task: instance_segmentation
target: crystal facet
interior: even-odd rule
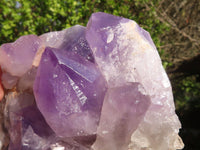
[[[62,31],[51,32],[41,35],[40,38],[45,44],[45,46],[50,47],[57,48],[61,50],[70,51],[74,52],[92,62],[94,62],[94,60],[92,52],[86,40],[85,35],[86,28],[82,26],[78,25],[77,25],[67,29],[66,29]]]

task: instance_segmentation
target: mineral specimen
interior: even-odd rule
[[[0,67],[2,70],[2,76],[0,72],[0,100],[6,101],[4,113],[4,125],[7,129],[9,134],[9,150],[84,150],[171,150],[180,149],[184,146],[178,135],[179,128],[181,127],[180,123],[176,115],[170,82],[164,70],[159,56],[155,46],[148,32],[139,27],[134,21],[104,13],[93,13],[86,27],[76,25],[66,30],[46,33],[40,36],[33,35],[23,36],[13,43],[3,44],[0,48]],[[3,142],[2,137],[6,136],[6,131],[0,138],[0,148]],[[3,90],[1,84],[3,84]]]

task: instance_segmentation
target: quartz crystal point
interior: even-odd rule
[[[20,77],[21,77],[33,68],[31,67],[33,66],[35,61],[35,57],[38,58],[38,55],[42,55],[37,53],[40,52],[44,49],[44,45],[42,41],[38,36],[34,35],[27,35],[21,37],[14,42],[1,45],[0,50],[0,65],[3,71],[1,79],[2,79],[2,83],[6,89],[11,89],[16,86],[17,83]]]
[[[92,62],[94,62],[94,58],[91,50],[86,40],[85,35],[86,28],[82,26],[78,25],[76,25],[72,27],[71,28],[60,31],[51,32],[41,35],[40,38],[44,43],[46,47],[51,47],[61,49],[59,50],[71,51],[83,57]]]
[[[127,19],[103,13],[93,13],[87,25],[86,38],[93,52],[94,57],[97,64],[106,79],[109,88],[113,88],[124,85],[128,82],[138,82],[143,86],[145,91],[144,94],[150,96],[150,106],[138,127],[133,133],[130,146],[133,145],[132,149],[137,150],[149,149],[156,150],[173,150],[182,147],[182,143],[176,144],[177,140],[179,140],[178,135],[179,129],[181,125],[175,113],[175,110],[171,86],[169,80],[163,67],[159,56],[154,44],[153,43],[148,32],[139,27],[134,21]],[[98,135],[102,135],[99,139],[103,138],[105,137],[101,134],[102,130],[100,129],[97,134],[97,140],[94,147],[100,147],[102,143],[98,141]],[[123,140],[123,136],[117,139],[118,141]],[[110,138],[107,142],[110,143],[114,139]],[[115,149],[114,146],[109,149]],[[99,148],[94,150],[100,150]],[[103,114],[107,112],[102,112]]]
[[[103,101],[106,89],[106,84],[101,74],[95,64],[91,62],[77,54],[72,52],[65,53],[64,51],[47,47],[43,53],[37,73],[34,86],[34,92],[36,99],[37,105],[39,109],[45,118],[47,122],[57,135],[61,137],[69,137],[90,136],[96,134],[97,124],[98,126]]]
[[[23,75],[27,70],[31,68],[33,61],[38,50],[42,48],[42,41],[35,35],[26,35],[28,36],[23,36],[19,38],[19,39],[12,43],[4,44],[0,47],[0,62],[1,68],[5,71],[9,73],[13,76],[17,76],[19,77]]]
[[[98,134],[97,139],[94,145],[93,144],[93,149],[98,150],[127,150],[130,141],[131,135],[137,128],[140,122],[143,118],[146,111],[149,106],[150,100],[150,98],[141,91],[144,91],[143,87],[138,83],[128,83],[127,85],[119,86],[121,87],[110,88],[107,92],[104,101],[101,116],[100,122],[97,133]]]

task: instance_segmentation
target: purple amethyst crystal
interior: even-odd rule
[[[51,32],[41,35],[40,38],[45,44],[45,46],[50,47],[57,48],[61,50],[67,51],[71,51],[78,54],[78,55],[82,56],[88,60],[92,62],[94,62],[94,58],[91,50],[89,46],[85,37],[85,33],[86,29],[85,27],[78,25],[76,25],[68,29],[66,29],[62,31]]]
[[[59,138],[53,131],[46,122],[40,111],[38,109],[35,103],[34,96],[31,94],[25,92],[22,94],[18,94],[15,92],[11,92],[7,95],[6,100],[5,116],[9,119],[6,125],[9,130],[8,129],[10,136],[9,150],[54,150],[59,149],[64,150],[62,149],[69,150],[88,150],[87,148],[73,140],[67,140]]]
[[[37,73],[34,86],[34,94],[36,98],[37,105],[39,109],[44,116],[47,122],[54,131],[58,135],[62,137],[67,137],[86,136],[96,134],[96,129],[99,122],[100,115],[104,97],[106,90],[106,84],[103,78],[96,65],[75,53],[69,52],[63,54],[61,50],[49,48],[47,47],[42,57]]]
[[[139,27],[137,23],[131,20],[103,13],[93,13],[86,27],[76,25],[66,30],[46,33],[38,37],[34,35],[23,36],[13,43],[3,44],[0,48],[0,71],[2,68],[2,75],[0,77],[0,100],[6,103],[4,114],[6,124],[4,126],[8,129],[10,139],[9,150],[101,150],[169,150],[181,149],[183,145],[178,135],[178,131],[181,126],[179,121],[176,115],[170,83],[166,74],[155,46],[148,32]],[[6,133],[0,136],[0,150],[2,140]],[[0,128],[1,132],[3,124],[1,121]]]
[[[46,139],[52,135],[54,134],[52,130],[47,124],[40,112],[36,106],[33,95],[27,93],[19,94],[18,94],[14,92],[11,92],[7,95],[6,100],[6,114],[9,119],[9,129],[10,139],[9,150],[21,150],[29,149],[31,150],[36,149],[34,150],[39,149],[38,150],[45,147],[47,148],[48,147],[50,143],[48,143]],[[37,140],[38,139],[43,139],[40,144]]]

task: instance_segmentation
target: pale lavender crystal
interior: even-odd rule
[[[20,77],[21,76],[28,70],[31,68],[33,61],[37,52],[43,45],[42,46],[42,41],[35,35],[26,35],[28,36],[23,36],[19,38],[19,39],[12,43],[3,44],[0,48],[0,65],[3,71],[10,73],[11,75]]]
[[[107,92],[104,101],[101,116],[100,122],[97,133],[97,139],[93,147],[96,150],[128,150],[128,147],[132,133],[136,130],[139,124],[143,118],[148,108],[150,103],[150,98],[146,95],[142,95],[144,94],[144,90],[142,86],[138,83],[127,83],[127,85],[124,85],[120,87],[110,88]]]
[[[8,43],[1,45],[0,50],[0,65],[2,69],[3,73],[2,74],[2,83],[6,89],[11,89],[16,86],[17,83],[20,77],[24,76],[28,72],[31,72],[32,68],[37,60],[34,59],[38,57],[38,52],[42,51],[44,49],[44,45],[42,41],[38,36],[34,35],[26,35],[28,36],[23,36],[18,39],[14,42],[12,43]],[[21,85],[24,83],[21,78]],[[29,81],[32,82],[34,81]]]
[[[125,85],[128,82],[138,82],[143,86],[145,90],[144,94],[149,96],[151,102],[150,106],[136,131],[133,133],[130,146],[135,150],[149,149],[158,150],[166,150],[179,148],[182,146],[180,142],[177,146],[176,142],[179,140],[178,135],[179,129],[181,125],[175,113],[175,110],[171,86],[165,71],[162,66],[161,60],[149,34],[138,26],[134,21],[127,19],[103,13],[93,13],[89,21],[87,27],[86,38],[93,52],[95,60],[106,79],[109,88]],[[118,141],[124,139],[119,137]],[[112,142],[111,138],[108,142]],[[106,111],[101,113],[107,113]],[[110,149],[115,149],[114,147]],[[96,147],[98,147],[95,143]]]
[[[52,129],[56,132],[55,133],[61,137],[67,137],[90,136],[96,134],[96,129],[98,124],[102,106],[103,101],[106,89],[106,84],[101,74],[94,63],[91,62],[77,54],[72,52],[65,53],[64,51],[47,47],[44,52],[38,69],[36,78],[34,86],[34,92],[36,99],[37,105],[39,109]]]

